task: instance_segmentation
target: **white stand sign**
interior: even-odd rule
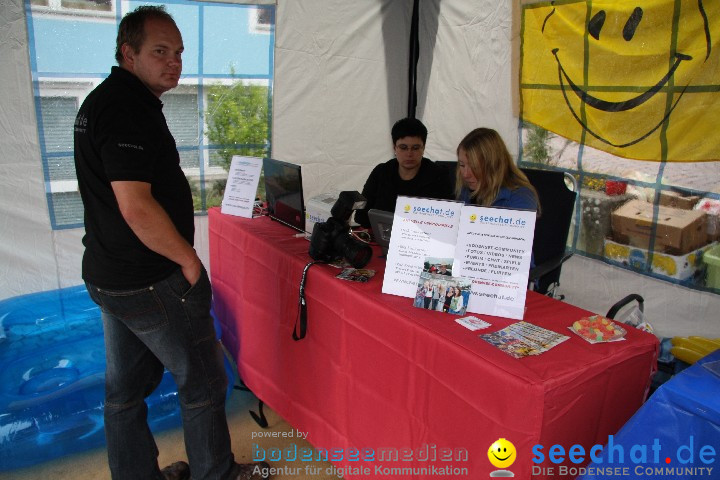
[[[454,258],[455,244],[457,238],[459,214],[462,206],[459,202],[399,196],[396,204],[384,278],[381,292],[407,297],[414,298],[417,288],[418,281],[426,257]]]
[[[530,266],[536,215],[534,211],[472,206],[463,206],[461,214],[453,270],[453,275],[466,277],[472,279],[472,290],[466,311],[517,319],[523,319],[529,270]]]
[[[261,158],[249,157],[233,156],[228,176],[221,208],[221,212],[225,214],[229,214],[243,217],[252,218],[253,207],[254,203],[263,162]]]

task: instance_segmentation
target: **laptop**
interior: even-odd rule
[[[383,256],[387,255],[390,242],[394,213],[387,211],[375,209],[370,209],[368,212],[368,216],[375,241],[382,248]]]
[[[268,213],[270,218],[301,232],[305,232],[305,214],[301,170],[299,165],[268,158],[263,158],[263,165],[264,179]]]

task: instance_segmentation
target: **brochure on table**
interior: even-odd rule
[[[382,292],[413,298],[416,293],[418,280],[426,257],[454,258],[453,275],[472,279],[472,289],[466,312],[492,315],[518,319],[523,317],[536,215],[533,211],[486,207],[466,206],[458,202],[399,196],[397,201],[388,253]]]
[[[399,196],[397,200],[387,257],[387,261],[382,292],[408,297],[415,297],[419,278],[422,271],[425,258],[431,256],[443,258],[454,258],[460,211],[462,203],[451,201]]]
[[[227,214],[251,218],[257,189],[263,162],[262,158],[250,157],[233,156],[228,176],[221,208],[221,212]]]

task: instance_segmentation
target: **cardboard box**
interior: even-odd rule
[[[706,213],[698,211],[659,206],[654,242],[654,251],[663,252],[679,255],[685,254],[706,244],[707,240],[706,223]],[[649,249],[650,237],[653,232],[653,204],[639,200],[631,200],[614,211],[611,219],[613,238],[618,242],[645,249]]]
[[[326,193],[320,194],[308,200],[306,207],[305,231],[309,233],[312,233],[315,224],[325,222],[331,215],[331,209],[336,202],[339,196],[339,192],[334,191]]]
[[[660,205],[687,210],[693,209],[696,203],[700,200],[700,196],[683,196],[677,192],[669,191],[662,191],[660,194]]]
[[[702,282],[704,264],[702,260],[706,252],[718,244],[710,244],[686,254],[682,255],[673,255],[655,252],[653,255],[651,271],[656,274],[682,281],[697,277],[697,281]],[[635,269],[643,271],[647,270],[648,250],[620,243],[610,240],[605,240],[604,255],[608,262],[623,266],[629,266]]]

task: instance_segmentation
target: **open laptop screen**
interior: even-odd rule
[[[264,179],[268,213],[271,218],[302,232],[304,231],[305,221],[304,203],[301,172],[301,166],[273,159],[265,158],[263,162]]]
[[[375,209],[370,209],[368,212],[368,216],[371,226],[375,242],[382,248],[383,255],[387,255],[389,246],[394,216],[393,212],[386,211]]]

